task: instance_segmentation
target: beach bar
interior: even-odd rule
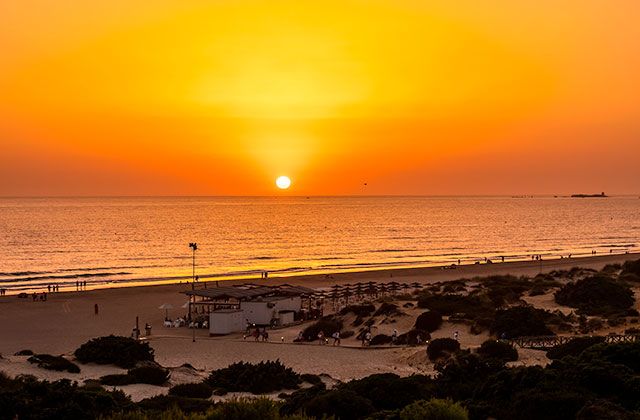
[[[259,326],[281,326],[291,324],[297,319],[305,318],[305,314],[311,311],[317,298],[316,290],[300,286],[283,285],[277,286],[267,286],[251,284],[194,289],[184,292],[189,298],[189,319],[207,318],[208,322],[210,335],[218,335],[245,330],[247,323]]]

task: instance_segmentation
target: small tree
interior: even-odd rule
[[[450,400],[436,399],[424,400],[417,401],[407,406],[400,411],[400,420],[421,420],[425,419],[432,420],[468,420],[468,411],[459,404]]]

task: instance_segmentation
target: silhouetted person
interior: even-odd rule
[[[94,305],[94,314],[97,316],[99,313],[99,308],[97,303],[95,304]]]

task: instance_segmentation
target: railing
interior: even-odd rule
[[[547,349],[570,342],[576,338],[583,337],[585,336],[538,336],[534,337],[522,337],[506,340],[506,341],[515,346],[523,348],[538,349]],[[604,343],[612,343],[633,342],[640,341],[640,334],[611,334],[604,337]]]

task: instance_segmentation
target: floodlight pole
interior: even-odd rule
[[[196,280],[195,271],[195,258],[196,250],[198,249],[197,244],[198,243],[193,242],[195,243],[189,243],[189,247],[191,248],[193,252],[192,267],[192,290],[195,290],[195,278]],[[192,342],[196,343],[195,342],[195,322],[192,329]],[[195,303],[195,294],[193,297]],[[191,309],[190,311],[190,316],[191,314]]]

